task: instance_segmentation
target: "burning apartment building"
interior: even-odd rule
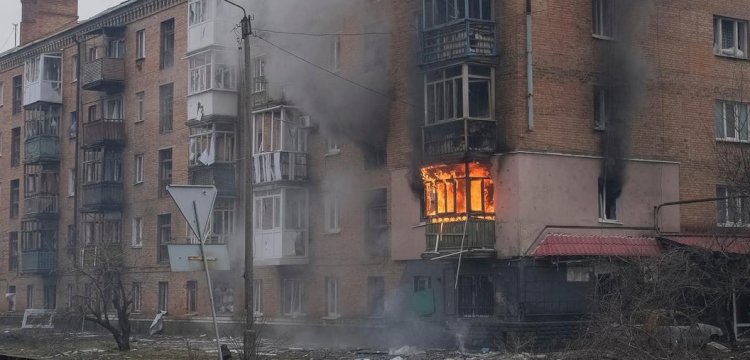
[[[215,274],[214,305],[223,323],[239,323],[243,316],[244,210],[247,201],[253,207],[254,313],[266,323],[298,329],[366,329],[395,338],[414,335],[413,326],[439,332],[461,332],[476,326],[502,330],[541,327],[560,330],[589,312],[599,284],[619,258],[658,255],[661,241],[685,242],[680,233],[692,233],[693,247],[720,229],[746,227],[744,201],[726,196],[736,189],[720,172],[717,147],[747,145],[745,84],[735,81],[746,74],[748,9],[740,1],[704,2],[593,0],[589,2],[462,0],[394,0],[246,1],[242,4],[255,15],[252,59],[246,62],[237,46],[239,10],[221,0],[129,0],[86,21],[76,21],[76,0],[24,1],[21,45],[0,55],[0,204],[0,285],[6,292],[3,321],[20,321],[24,309],[72,309],[93,290],[73,269],[89,266],[99,253],[117,253],[127,268],[134,320],[149,322],[159,310],[167,311],[166,331],[179,331],[169,324],[206,323],[210,309],[202,273],[170,273],[168,244],[196,242],[164,188],[170,184],[213,184],[219,189],[207,242],[228,245],[233,270]],[[660,205],[684,200],[725,198],[692,205]],[[242,84],[242,71],[252,72],[253,84]],[[239,101],[244,91],[251,92],[252,104]]]

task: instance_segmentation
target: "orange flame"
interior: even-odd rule
[[[450,165],[433,165],[422,168],[421,173],[425,188],[426,213],[432,222],[448,222],[465,221],[469,213],[473,218],[494,219],[495,208],[493,198],[494,190],[494,183],[490,175],[489,166],[478,162]]]

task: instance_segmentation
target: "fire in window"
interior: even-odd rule
[[[432,222],[453,221],[463,221],[468,216],[486,219],[494,219],[495,206],[493,197],[494,193],[494,183],[490,175],[490,166],[476,162],[451,165],[438,165],[422,168],[421,172],[425,187],[425,213]]]

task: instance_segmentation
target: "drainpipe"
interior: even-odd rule
[[[527,64],[526,68],[527,78],[527,112],[528,130],[532,131],[534,127],[534,93],[533,70],[533,57],[532,34],[532,23],[531,0],[526,0],[526,52]]]
[[[77,36],[73,37],[77,47],[77,59],[76,69],[77,73],[76,90],[76,134],[74,144],[75,144],[74,189],[75,193],[73,197],[74,203],[73,223],[74,228],[73,239],[73,244],[68,244],[73,246],[73,252],[72,256],[74,263],[77,261],[77,249],[79,229],[79,196],[81,196],[78,185],[79,181],[79,159],[80,153],[79,141],[81,134],[82,118],[81,109],[81,73],[83,57],[83,44]]]
[[[750,195],[740,195],[736,196],[732,196],[713,198],[709,198],[699,199],[668,202],[660,204],[654,207],[654,227],[657,234],[661,234],[661,230],[659,222],[660,212],[661,208],[668,206],[672,206],[685,204],[689,204],[711,202],[727,200],[745,198],[750,198]]]

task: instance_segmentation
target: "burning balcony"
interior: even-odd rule
[[[267,191],[257,191],[254,195],[254,207],[255,221],[253,234],[256,264],[265,265],[299,265],[308,263],[308,240],[309,234],[307,216],[307,193],[306,189],[288,188]]]
[[[253,180],[255,184],[283,181],[306,181],[308,176],[307,170],[308,160],[308,154],[292,152],[279,151],[277,152],[257,154],[253,156],[254,164],[254,175]]]
[[[45,54],[26,60],[24,68],[24,84],[23,105],[26,106],[38,103],[49,103],[58,104],[62,103],[62,72],[61,67],[62,63],[62,59],[59,53],[53,54]]]
[[[449,250],[488,250],[494,253],[495,235],[494,221],[495,217],[494,192],[494,183],[490,175],[490,169],[488,165],[474,162],[452,165],[436,165],[423,168],[421,172],[425,188],[425,214],[428,220],[428,225],[426,233],[427,245],[427,252],[439,252]]]
[[[86,63],[82,65],[81,80],[82,88],[86,90],[114,92],[121,90],[124,85],[125,77],[124,58],[116,58],[104,57]]]
[[[24,134],[25,138],[24,145],[24,162],[31,164],[50,162],[56,162],[60,160],[59,147],[59,137],[58,133],[59,129],[61,108],[57,105],[39,103],[32,106],[27,107],[24,113]]]
[[[193,185],[212,185],[216,186],[218,192],[218,196],[228,196],[232,197],[238,195],[238,191],[235,168],[234,164],[214,164],[210,166],[193,166],[189,168],[189,183]]]
[[[422,61],[424,65],[453,60],[463,59],[473,57],[491,57],[496,56],[496,27],[494,22],[490,21],[470,19],[463,20],[423,31],[422,36]]]
[[[22,222],[21,242],[22,246],[22,273],[46,273],[56,269],[56,244],[57,224],[55,221],[41,220],[26,220]]]
[[[31,250],[29,251],[22,251],[21,256],[21,272],[25,274],[44,274],[52,272],[56,269],[56,250]]]

